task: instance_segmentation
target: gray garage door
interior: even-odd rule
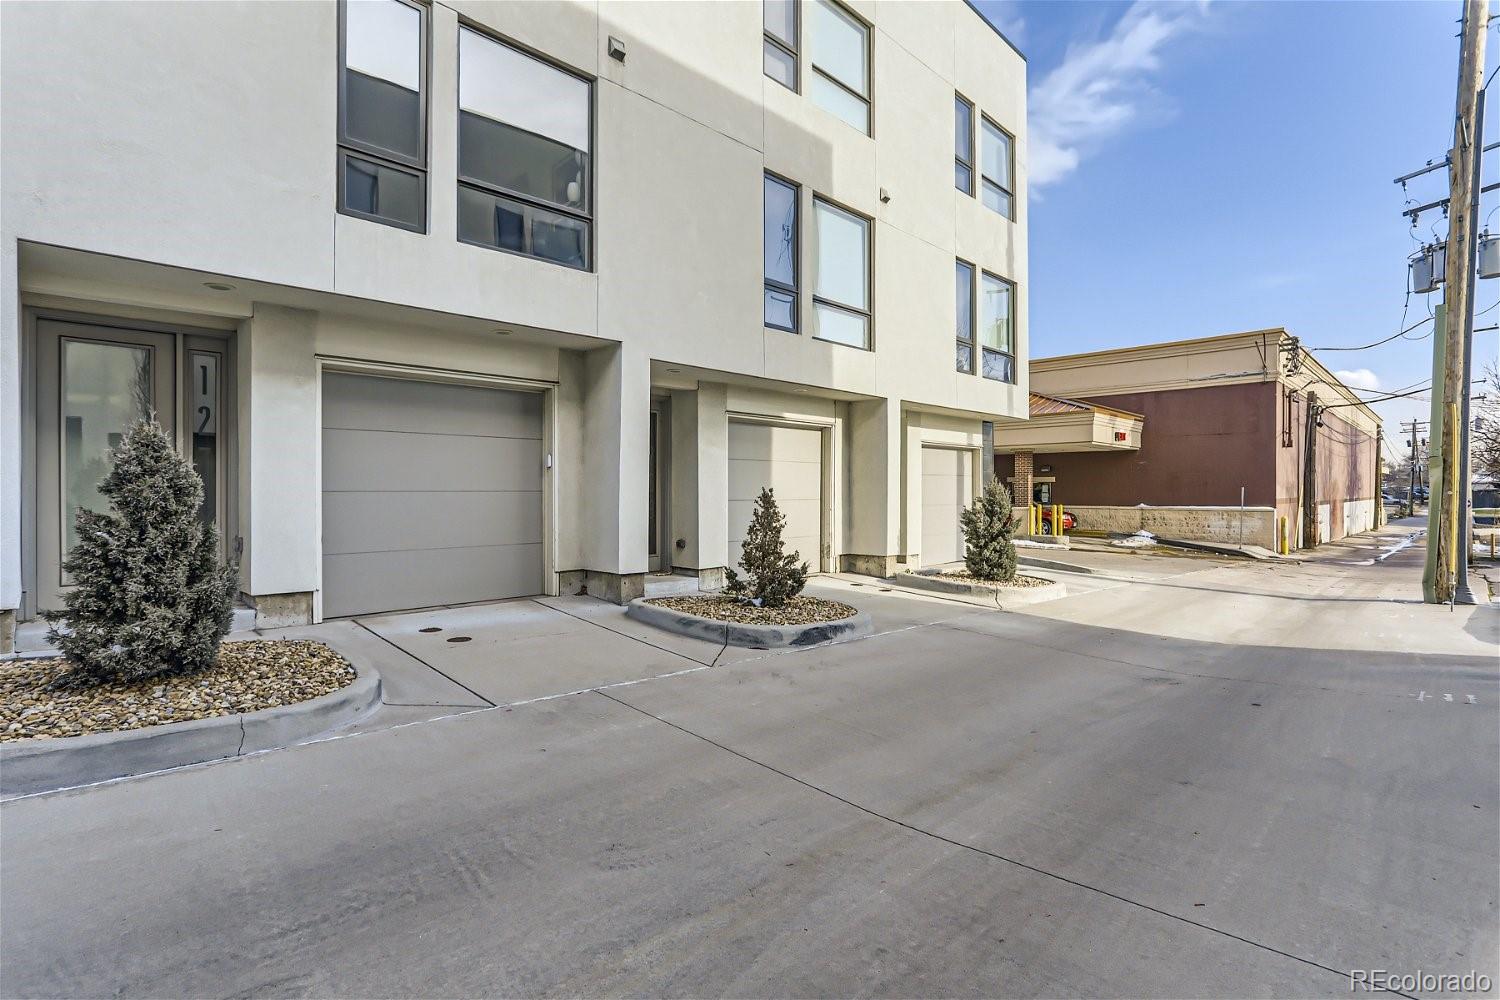
[[[732,421],[729,425],[729,463],[728,530],[730,567],[738,567],[744,537],[753,512],[754,503],[762,487],[770,487],[787,522],[783,537],[787,551],[797,551],[815,573],[820,570],[822,498],[822,436],[821,431]]]
[[[964,545],[959,520],[960,511],[973,502],[972,455],[969,451],[931,447],[922,447],[922,538],[919,552],[923,565],[934,565],[961,560],[964,554]]]
[[[542,592],[542,400],[539,394],[359,375],[331,374],[324,376],[322,413],[323,521],[323,614],[329,617],[530,595]]]

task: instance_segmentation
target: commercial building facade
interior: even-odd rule
[[[1026,416],[1027,305],[1025,60],[967,4],[873,0],[680,4],[378,0],[298,4],[11,4],[0,7],[0,408],[0,620],[6,629],[59,601],[72,511],[91,504],[111,446],[135,418],[152,412],[201,471],[205,513],[241,560],[242,590],[263,624],[580,589],[616,601],[638,595],[653,569],[722,579],[760,486],[775,488],[797,548],[816,570],[885,572],[956,544],[946,516],[975,492],[988,465],[987,426]]]
[[[996,469],[1023,498],[1042,491],[1044,502],[1061,504],[1078,516],[1081,529],[1131,532],[1144,529],[1165,537],[1290,549],[1312,545],[1373,528],[1380,517],[1380,417],[1280,328],[1035,360],[1031,361],[1032,421],[997,431]],[[1318,415],[1309,428],[1308,412],[1315,405]]]

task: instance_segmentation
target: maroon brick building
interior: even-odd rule
[[[1231,541],[1243,530],[1261,545],[1297,547],[1372,528],[1379,516],[1379,417],[1281,329],[1276,329],[1031,361],[1032,418],[1027,424],[996,427],[996,471],[1020,496],[1062,505],[1078,514],[1081,529],[1122,531],[1145,527],[1161,535]],[[1308,437],[1309,406],[1316,406],[1322,421]]]

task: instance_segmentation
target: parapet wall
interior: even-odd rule
[[[1275,550],[1276,542],[1276,511],[1269,507],[1232,508],[1199,506],[1087,506],[1067,504],[1065,508],[1075,514],[1079,521],[1078,527],[1085,531],[1133,533],[1144,529],[1159,537],[1226,544],[1251,544]]]

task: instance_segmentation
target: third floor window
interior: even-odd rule
[[[973,154],[974,140],[973,133],[974,105],[961,96],[955,95],[955,184],[958,190],[972,196],[974,192],[974,158]]]
[[[1001,129],[986,116],[982,116],[981,156],[982,176],[982,200],[985,205],[1008,219],[1014,219],[1012,179],[1013,171],[1013,151],[1011,137]]]
[[[764,69],[765,75],[794,91],[798,91],[798,0],[763,0],[764,28]]]
[[[816,104],[865,134],[870,134],[869,33],[865,25],[831,0],[812,0],[808,7],[810,18],[808,41],[813,72],[810,83],[810,95]]]
[[[340,38],[338,194],[340,212],[420,232],[426,229],[426,8],[403,0],[352,0],[339,6]]]
[[[459,42],[458,230],[460,240],[531,256],[582,269],[591,268],[591,176],[592,90],[590,82],[472,29],[460,27]]]

